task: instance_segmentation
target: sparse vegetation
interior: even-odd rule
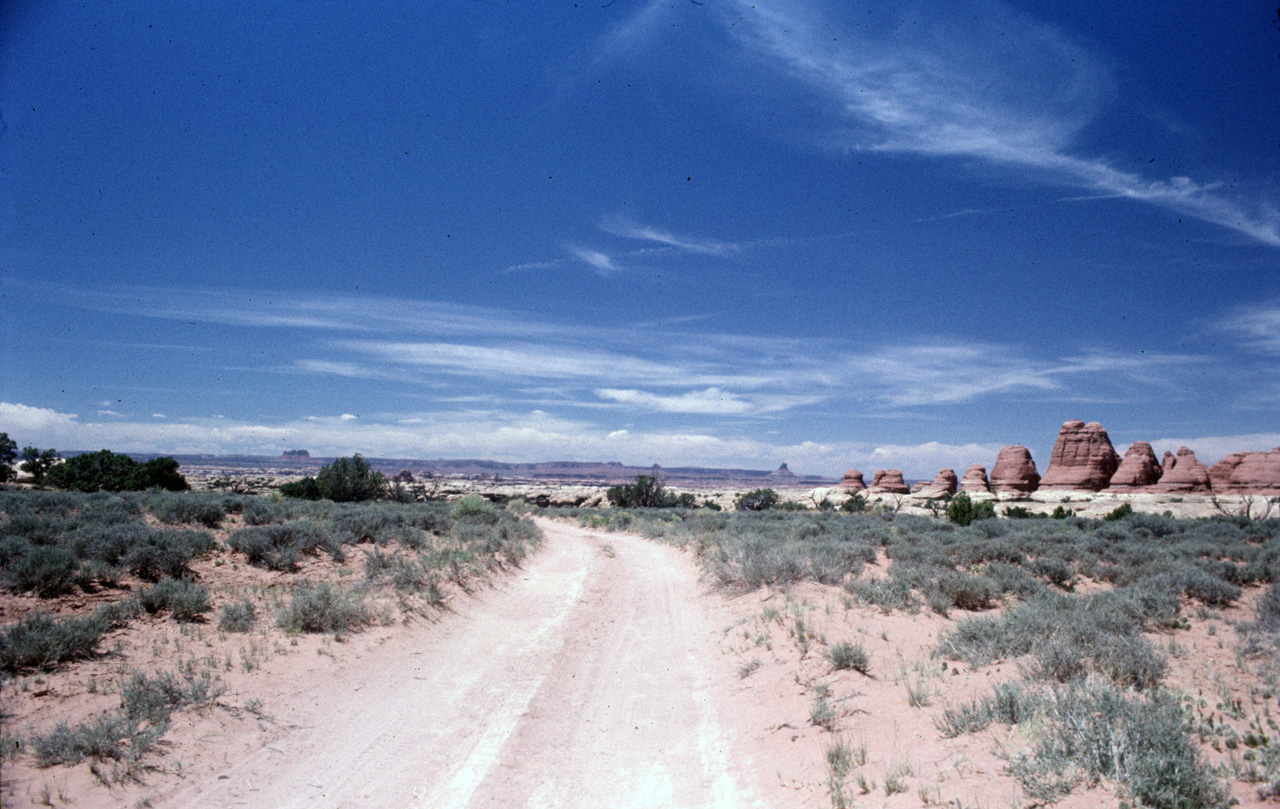
[[[870,675],[870,656],[861,644],[849,642],[842,642],[830,646],[827,651],[827,656],[835,670],[853,670],[865,675]]]

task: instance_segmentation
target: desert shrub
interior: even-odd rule
[[[986,576],[955,571],[946,571],[937,578],[937,588],[954,607],[961,609],[975,611],[989,609],[994,605],[998,590],[996,583]]]
[[[199,524],[212,528],[218,527],[226,515],[226,510],[222,502],[206,497],[191,495],[169,495],[159,499],[152,507],[152,513],[160,521],[171,524]]]
[[[336,587],[326,581],[315,585],[305,584],[295,589],[290,604],[279,616],[278,625],[291,632],[328,633],[340,634],[357,629],[371,620],[371,614],[360,591]]]
[[[242,598],[224,606],[219,617],[219,629],[223,631],[241,633],[250,631],[255,625],[257,620],[257,614],[253,603],[246,598]]]
[[[888,579],[858,579],[846,585],[851,595],[861,603],[874,605],[887,612],[913,609],[917,603],[910,583],[898,578]]]
[[[1210,606],[1227,606],[1240,597],[1242,591],[1240,587],[1214,575],[1195,565],[1186,565],[1180,573],[1179,577],[1183,591],[1188,596]]]
[[[243,521],[246,526],[256,526],[283,522],[290,518],[286,504],[264,497],[249,498],[243,507],[242,516]]]
[[[1125,502],[1107,514],[1103,517],[1104,521],[1112,522],[1123,519],[1133,514],[1134,511],[1130,503]]]
[[[772,508],[779,502],[779,495],[771,488],[760,488],[743,493],[735,499],[734,506],[737,511],[764,511]]]
[[[1032,753],[1015,760],[1010,768],[1032,799],[1049,801],[1072,790],[1081,779],[1092,782],[1104,777],[1118,781],[1136,802],[1154,809],[1225,808],[1229,794],[1192,743],[1181,708],[1169,694],[1157,693],[1143,699],[1128,699],[1123,692],[1101,683],[1084,682],[1057,689],[1044,704],[1045,724]]]
[[[319,500],[322,496],[321,490],[315,478],[308,476],[297,481],[293,481],[282,484],[278,490],[281,496],[309,500]]]
[[[450,516],[455,519],[467,517],[480,517],[484,518],[496,516],[497,510],[493,503],[483,496],[476,494],[468,494],[453,503],[450,509]]]
[[[35,612],[13,625],[0,636],[0,670],[12,672],[28,669],[46,669],[67,661],[87,658],[95,654],[98,643],[110,626],[100,617],[55,619],[43,612]]]
[[[211,606],[207,589],[188,580],[165,577],[153,586],[141,589],[138,595],[138,601],[147,612],[153,614],[168,610],[175,621],[184,622],[192,622],[200,619],[203,614],[211,610]]]
[[[864,513],[867,509],[866,499],[860,494],[855,493],[841,504],[839,510],[845,513]]]
[[[69,593],[76,587],[80,563],[73,552],[60,547],[30,546],[27,551],[5,565],[4,575],[7,586],[17,592],[33,592],[44,599]]]
[[[1058,557],[1039,557],[1031,565],[1031,571],[1037,576],[1043,579],[1048,583],[1063,589],[1070,589],[1076,574],[1075,568],[1068,562]]]
[[[127,719],[158,724],[167,720],[170,714],[179,709],[188,706],[200,707],[211,703],[225,691],[206,669],[201,675],[182,680],[169,672],[161,672],[151,677],[137,670],[120,683],[120,693],[123,713]]]
[[[995,722],[1013,726],[1031,720],[1042,709],[1043,699],[1033,693],[1028,692],[1022,683],[1011,682],[998,684],[990,695],[966,703],[962,703],[948,707],[935,723],[945,738],[954,738],[964,734],[979,732]]]
[[[1280,583],[1273,582],[1267,589],[1255,606],[1256,623],[1263,630],[1269,632],[1280,632]]]
[[[32,475],[34,485],[38,486],[42,485],[49,470],[60,460],[60,456],[56,450],[52,449],[40,450],[32,446],[23,447],[23,461],[18,468]]]
[[[143,613],[143,609],[137,598],[131,597],[104,604],[95,611],[94,616],[109,629],[120,628],[127,625],[130,620],[139,616]]]
[[[854,670],[869,676],[870,664],[870,656],[862,645],[850,642],[843,642],[832,645],[827,651],[827,656],[835,670]]]
[[[1021,506],[1011,506],[1003,509],[1003,516],[1009,519],[1045,519],[1047,515],[1030,511],[1028,508]]]
[[[960,492],[953,497],[947,507],[947,517],[949,521],[961,526],[966,526],[977,520],[996,518],[994,502],[985,500],[975,503],[966,492]]]
[[[606,497],[613,506],[621,508],[657,508],[672,507],[676,505],[676,497],[667,491],[661,479],[655,476],[639,475],[634,483],[615,486],[607,490]]]
[[[300,521],[288,523],[249,527],[235,531],[227,538],[227,544],[233,550],[244,553],[249,564],[273,570],[288,572],[295,570],[302,555],[314,553],[321,549],[326,549],[333,553],[338,549],[338,541],[320,526],[313,523]]]
[[[164,728],[154,728],[143,732],[138,724],[116,714],[109,714],[74,726],[67,723],[60,723],[50,731],[32,736],[28,742],[38,766],[47,767],[58,765],[74,766],[87,758],[115,760],[140,757],[153,745]]]
[[[58,488],[84,492],[111,491],[144,491],[152,488],[179,491],[189,488],[187,482],[177,471],[179,464],[171,457],[156,458],[140,464],[127,455],[113,453],[105,450],[75,456],[52,468],[45,477],[47,483]]]
[[[383,493],[386,487],[386,480],[382,474],[371,469],[367,461],[358,453],[349,458],[337,458],[333,462],[322,467],[314,480],[322,497],[337,502],[357,502],[375,499]]]
[[[144,580],[156,581],[165,576],[177,578],[188,576],[190,572],[188,565],[195,558],[206,555],[216,547],[216,542],[208,532],[162,528],[158,529],[147,529],[127,551],[122,561],[125,567]]]

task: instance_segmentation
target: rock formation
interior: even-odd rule
[[[1164,472],[1149,443],[1144,441],[1133,442],[1127,450],[1124,457],[1110,482],[1108,491],[1125,492],[1144,491],[1159,480]]]
[[[844,473],[840,486],[842,490],[852,493],[864,490],[866,486],[862,472],[856,469],[850,469]]]
[[[1161,464],[1162,470],[1162,476],[1168,474],[1173,469],[1176,464],[1176,457],[1171,451],[1165,451],[1163,455]]]
[[[954,470],[948,468],[940,471],[931,483],[924,485],[920,490],[932,496],[943,496],[953,494],[957,491],[958,485],[958,479]]]
[[[1209,473],[1212,488],[1215,493],[1228,493],[1270,495],[1280,495],[1280,446],[1268,452],[1244,452],[1228,455],[1210,468]]]
[[[787,463],[783,462],[780,467],[769,475],[769,477],[778,478],[793,478],[797,477],[788,467]]]
[[[1211,484],[1208,467],[1197,459],[1193,451],[1185,446],[1179,449],[1173,468],[1162,476],[1158,482],[1150,487],[1151,491],[1166,493],[1207,493],[1211,491]]]
[[[987,477],[986,468],[978,464],[973,464],[966,472],[960,482],[959,487],[961,491],[972,493],[988,493],[992,490]]]
[[[1063,424],[1053,450],[1048,468],[1041,482],[1041,489],[1058,489],[1096,492],[1106,488],[1119,465],[1120,460],[1111,443],[1105,429],[1097,422],[1087,424],[1079,420],[1071,420]]]
[[[878,470],[869,491],[893,494],[910,494],[910,489],[905,482],[901,471],[896,469]]]
[[[1032,492],[1037,489],[1041,479],[1029,450],[1025,446],[1011,445],[1001,448],[990,476],[990,488],[996,492]]]

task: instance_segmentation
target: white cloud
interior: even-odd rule
[[[755,4],[740,0],[725,18],[751,54],[773,63],[809,90],[832,121],[833,138],[842,148],[946,157],[966,157],[1018,168],[1099,194],[1128,198],[1154,204],[1237,231],[1264,244],[1280,247],[1280,213],[1266,203],[1252,209],[1227,193],[1220,182],[1197,182],[1183,175],[1155,180],[1115,168],[1104,159],[1071,153],[1077,133],[1088,123],[1098,102],[1097,89],[1109,85],[1109,77],[1095,65],[1096,61],[1050,26],[1038,22],[1004,4],[991,3],[977,14],[967,7],[936,7],[931,18],[914,18],[888,36],[877,37],[838,23],[844,10],[825,18],[813,3]]]
[[[736,251],[739,246],[731,243],[697,239],[690,237],[678,235],[653,227],[636,223],[622,217],[609,217],[600,224],[601,229],[613,235],[625,238],[652,242],[681,251],[700,254],[721,255]]]
[[[1242,346],[1251,351],[1267,355],[1280,356],[1280,302],[1240,308],[1219,322],[1219,329],[1235,335],[1240,341]]]
[[[168,417],[164,414],[158,413],[152,413],[151,416],[154,419],[164,419]]]
[[[13,437],[20,433],[36,433],[61,428],[74,423],[77,418],[76,414],[58,412],[51,409],[34,407],[16,403],[0,402],[0,430],[8,433]]]
[[[596,394],[602,398],[648,410],[675,413],[708,414],[740,414],[750,412],[752,406],[726,391],[714,387],[699,391],[670,396],[665,396],[639,390],[606,388],[595,390]]]
[[[621,272],[622,268],[616,265],[611,257],[604,252],[570,245],[566,245],[565,249],[580,261],[592,267],[597,274],[607,277]]]
[[[356,420],[359,416],[347,413],[343,413],[339,418],[343,421],[349,421]]]

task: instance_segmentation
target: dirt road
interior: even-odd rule
[[[420,649],[389,649],[337,673],[335,682],[300,682],[289,729],[261,749],[154,801],[156,806],[351,807],[592,807],[760,807],[752,763],[735,759],[712,678],[717,664],[717,632],[701,603],[706,599],[691,563],[672,549],[633,537],[596,533],[565,524],[542,521],[546,544],[515,576],[459,605]]]

